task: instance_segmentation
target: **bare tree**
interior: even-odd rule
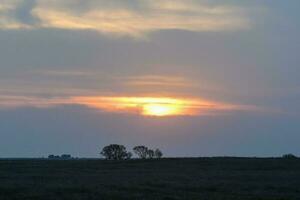
[[[132,155],[132,153],[131,152],[127,152],[127,154],[125,158],[125,160],[127,160],[131,159]]]
[[[137,146],[133,148],[134,153],[137,154],[138,157],[142,159],[146,159],[148,154],[148,148],[144,146]]]
[[[130,152],[127,152],[126,147],[122,145],[114,144],[110,144],[112,145],[105,146],[100,153],[103,156],[107,159],[110,160],[121,160],[130,159],[132,155]]]
[[[164,154],[160,151],[162,150],[156,149],[154,152],[154,157],[157,158],[161,158],[163,155]]]
[[[155,154],[155,153],[152,149],[148,149],[147,153],[147,157],[150,159],[153,159]]]
[[[296,155],[289,153],[291,154],[285,154],[281,157],[288,159],[294,159],[298,157],[296,156],[294,156]]]

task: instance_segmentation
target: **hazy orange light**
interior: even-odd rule
[[[161,104],[145,104],[147,105],[143,105],[143,110],[142,114],[148,116],[163,116],[180,115],[182,112],[182,107],[179,105],[173,104],[175,105]]]
[[[210,115],[214,115],[225,114],[225,112],[236,111],[263,111],[274,112],[256,106],[248,105],[237,105],[224,103],[205,100],[197,98],[163,97],[129,97],[107,96],[77,96],[66,98],[53,98],[49,99],[37,97],[11,96],[0,96],[0,108],[11,108],[29,106],[43,108],[51,107],[61,105],[82,105],[97,110],[106,112],[127,113],[139,114],[139,115],[159,117],[176,116],[187,116]]]
[[[111,112],[118,112],[133,113],[140,114],[146,116],[162,117],[167,116],[193,115],[196,115],[208,113],[214,110],[230,110],[235,108],[233,106],[224,104],[207,101],[199,99],[186,99],[166,97],[103,97],[99,97],[73,97],[72,100],[73,103],[84,105],[106,111]]]

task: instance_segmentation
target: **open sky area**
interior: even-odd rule
[[[130,149],[136,145],[144,145],[162,150],[165,156],[280,156],[286,153],[300,154],[300,11],[300,0],[275,1],[271,0],[108,0],[0,0],[0,157],[39,157],[55,154],[67,153],[80,157],[98,157],[102,146],[109,144],[123,144]]]

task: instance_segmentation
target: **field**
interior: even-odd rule
[[[0,200],[25,199],[30,200],[69,199],[73,200],[82,199],[90,200],[97,199],[144,199],[150,200],[195,199],[205,200],[209,199],[218,200],[224,199],[233,200],[237,199],[244,200],[292,200],[300,199],[300,159],[244,158],[180,158],[176,159],[146,160],[113,161],[97,160],[46,160],[39,159],[25,160],[0,160]]]

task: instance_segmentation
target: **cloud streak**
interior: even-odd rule
[[[149,86],[149,87],[153,86],[168,87],[195,87],[195,82],[189,80],[183,77],[178,76],[174,76],[168,75],[170,76],[156,75],[146,75],[142,76],[130,77],[126,78],[125,84],[130,86],[143,87],[143,88]]]
[[[22,4],[22,1],[18,0],[2,0],[0,3],[0,29],[21,29],[30,28],[30,25],[22,22],[17,16],[19,6]]]
[[[31,16],[34,20],[29,23],[16,17],[20,10],[24,13],[24,6],[20,0],[5,1],[0,2],[0,29],[14,29],[31,28],[35,29],[46,28],[52,28],[78,30],[94,30],[105,34],[126,35],[137,37],[142,37],[147,33],[162,30],[181,30],[198,32],[207,31],[222,31],[246,29],[250,27],[250,21],[245,12],[241,7],[220,5],[209,5],[206,1],[184,0],[177,0],[173,1],[169,0],[152,1],[148,0],[133,1],[125,1],[113,0],[108,2],[103,0],[66,0],[62,1],[58,0],[39,0],[27,7],[27,16]]]
[[[234,111],[261,111],[261,109],[255,106],[245,105],[237,105],[194,98],[164,97],[153,97],[131,96],[84,96],[62,97],[55,97],[51,98],[32,96],[33,97],[25,96],[14,96],[4,95],[0,97],[0,109],[13,109],[23,107],[48,108],[65,105],[79,105],[88,107],[97,110],[105,112],[135,114],[149,116],[188,116],[211,115],[215,115],[222,114]]]

